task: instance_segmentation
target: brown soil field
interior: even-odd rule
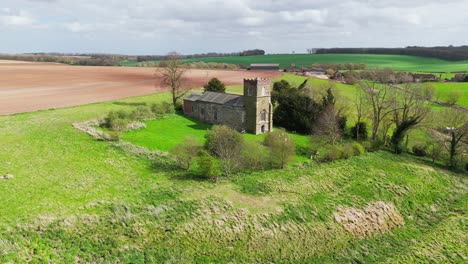
[[[71,106],[119,99],[134,96],[138,96],[167,90],[167,87],[161,87],[161,71],[154,68],[122,67],[72,66],[60,64],[0,61],[0,115]],[[227,85],[237,85],[242,84],[244,78],[260,77],[265,78],[274,78],[280,76],[281,72],[272,72],[237,70],[217,70],[194,69],[186,71],[187,86],[193,88],[203,86],[210,78],[217,77]]]

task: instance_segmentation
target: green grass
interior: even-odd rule
[[[391,68],[395,70],[402,71],[429,72],[443,72],[468,71],[468,61],[464,61],[454,62],[437,59],[412,56],[396,55],[383,55],[349,54],[280,54],[276,55],[250,56],[219,57],[192,59],[186,60],[188,62],[198,61],[213,62],[219,62],[250,65],[252,63],[279,63],[281,68],[295,64],[298,66],[309,66],[316,63],[321,64],[352,63],[363,63],[367,64],[369,68]]]
[[[467,229],[466,225],[468,208],[466,176],[453,173],[411,156],[379,152],[327,164],[296,165],[284,170],[273,170],[238,174],[215,183],[205,180],[187,178],[184,171],[169,167],[164,167],[138,156],[126,152],[110,143],[98,141],[72,127],[73,122],[102,118],[109,110],[134,109],[136,103],[151,103],[170,99],[168,93],[164,93],[110,102],[6,116],[0,116],[0,175],[11,172],[15,179],[0,181],[0,263],[67,263],[74,262],[117,263],[153,263],[172,262],[185,263],[270,262],[339,263],[362,262],[370,263],[421,262],[464,262],[468,254],[465,244]],[[394,204],[404,219],[405,225],[390,232],[363,238],[356,238],[345,231],[334,219],[333,214],[340,205],[362,208],[365,204],[379,200]],[[165,125],[175,139],[189,131],[202,138],[203,129],[196,130],[186,118],[175,116],[153,122]],[[170,135],[163,143],[149,135],[143,140],[170,149]],[[307,137],[294,137],[298,144],[307,144]],[[148,130],[160,128],[150,126]],[[247,138],[258,138],[246,134]]]
[[[435,88],[436,94],[436,95],[440,100],[445,101],[447,100],[447,97],[450,92],[454,90],[458,90],[459,91],[461,96],[458,101],[457,104],[458,105],[464,106],[468,106],[468,83],[464,82],[443,82],[439,83],[431,83],[431,85]]]
[[[125,132],[122,137],[123,140],[130,142],[136,145],[145,147],[152,150],[170,151],[172,149],[178,144],[182,143],[187,135],[195,138],[201,143],[205,143],[205,135],[212,125],[180,115],[174,114],[161,119],[146,121],[147,128],[142,130]],[[302,156],[300,151],[306,149],[310,144],[310,137],[291,133],[288,132],[295,142],[299,153],[296,158],[296,161],[300,161],[307,160],[308,156]],[[254,142],[263,142],[264,140],[265,134],[257,135],[245,133],[244,135],[245,139]]]

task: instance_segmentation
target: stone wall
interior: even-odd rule
[[[229,126],[236,130],[241,131],[246,129],[246,125],[245,120],[246,118],[244,108],[239,107],[235,107],[217,104],[201,102],[192,102],[193,107],[193,111],[190,116],[205,122],[213,124],[224,124]]]

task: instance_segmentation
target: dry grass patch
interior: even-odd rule
[[[339,206],[337,209],[338,211],[333,214],[336,221],[341,224],[349,232],[358,237],[364,237],[371,236],[378,233],[384,233],[390,231],[395,228],[400,227],[404,225],[404,220],[394,205],[390,203],[386,203],[382,201],[367,204],[362,210],[356,208]]]

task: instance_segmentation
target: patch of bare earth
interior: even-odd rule
[[[404,225],[404,221],[401,215],[393,204],[380,201],[368,204],[361,210],[356,208],[339,206],[334,214],[333,214],[336,221],[342,225],[344,229],[351,233],[357,237],[364,237],[373,235],[379,233],[384,233],[390,231],[395,228],[400,227]]]
[[[22,62],[4,62],[0,66],[0,115],[71,106],[114,100],[134,96],[139,96],[168,90],[161,86],[161,69],[137,67],[120,67],[74,66],[59,64],[34,63]],[[191,69],[186,72],[186,86],[190,88],[201,87],[211,78],[216,77],[228,85],[241,85],[244,78],[260,77],[265,78],[274,78],[280,76],[281,72],[273,72],[238,70],[219,70]]]

